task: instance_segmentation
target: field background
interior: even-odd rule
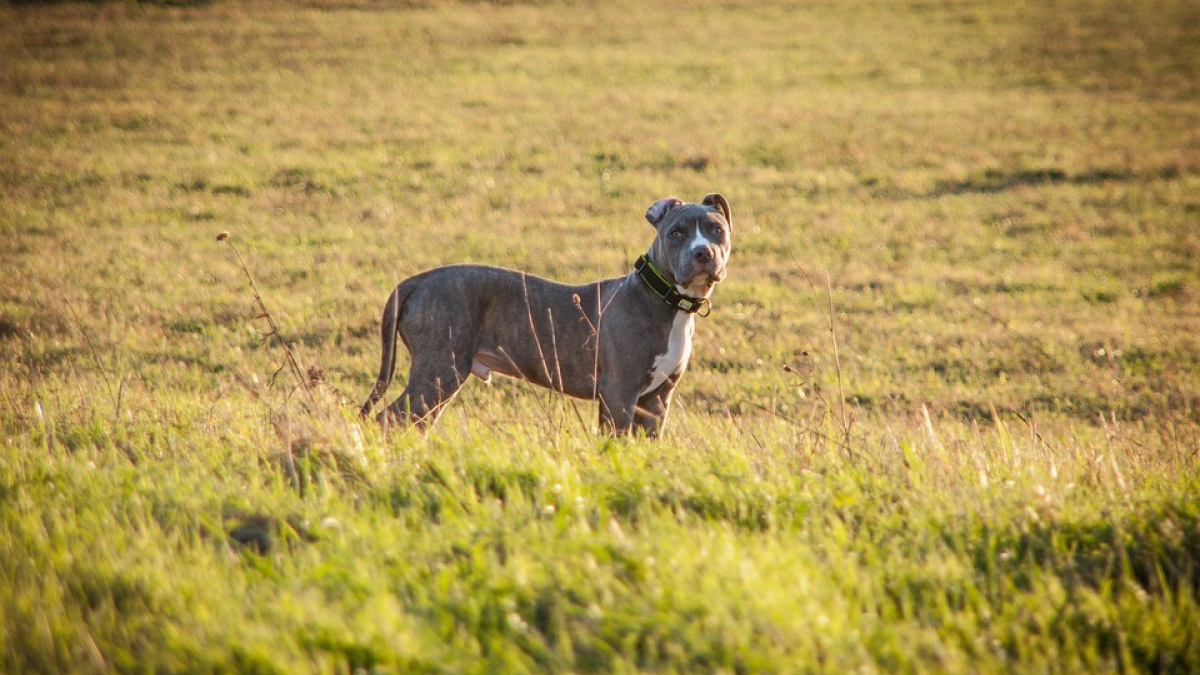
[[[1186,0],[451,3],[314,0],[294,3],[17,3],[0,6],[0,666],[0,673],[522,673],[1200,673],[1200,5]],[[733,261],[697,340],[663,441],[597,438],[594,408],[510,381],[469,385],[434,432],[382,434],[353,415],[377,370],[379,311],[394,282],[430,266],[463,261],[498,264],[574,282],[622,274],[650,242],[643,209],[668,194],[693,201],[720,190],[733,204]],[[280,332],[272,337],[245,274],[249,272]],[[284,367],[289,344],[302,377]]]

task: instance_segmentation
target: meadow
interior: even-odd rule
[[[0,6],[0,630],[0,673],[1200,673],[1200,6],[1188,0],[884,0],[528,2],[222,1],[208,2],[15,2]],[[641,213],[661,196],[695,201],[716,190],[731,201],[733,253],[661,440],[598,436],[595,407],[508,380],[469,384],[433,431],[385,433],[356,414],[377,370],[379,313],[394,283],[425,268],[456,262],[492,263],[576,283],[626,273],[653,234]]]

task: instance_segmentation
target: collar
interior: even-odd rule
[[[711,311],[711,302],[706,298],[693,298],[682,294],[671,283],[666,280],[647,255],[641,255],[635,264],[633,269],[645,285],[668,305],[676,310],[697,314],[702,317],[707,317]]]

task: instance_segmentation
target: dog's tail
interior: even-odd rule
[[[382,349],[381,362],[376,384],[360,410],[360,417],[366,417],[389,387],[395,370],[397,338],[399,334],[399,323],[406,301],[414,289],[414,285],[410,283],[401,283],[391,293],[383,311],[380,330]]]

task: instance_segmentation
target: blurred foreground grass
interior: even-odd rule
[[[1200,471],[1200,232],[1200,12],[1189,2],[932,3],[398,4],[367,1],[165,6],[125,3],[0,6],[0,473],[0,670],[7,672],[1140,672],[1200,672]],[[642,210],[668,193],[692,200],[719,189],[734,205],[734,257],[713,316],[702,324],[666,439],[656,443],[596,438],[594,409],[510,382],[468,386],[435,433],[382,436],[352,416],[375,376],[378,313],[393,282],[429,266],[470,260],[576,281],[623,273],[649,241]],[[313,386],[304,396],[265,330],[241,272],[215,234],[228,229]]]

